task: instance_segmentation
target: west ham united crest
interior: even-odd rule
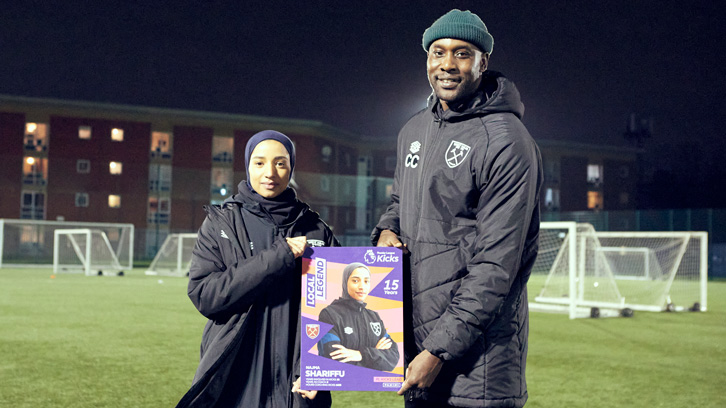
[[[381,324],[380,322],[370,322],[370,325],[373,332],[376,336],[380,336],[382,331]]]
[[[467,145],[456,141],[452,141],[446,151],[445,155],[446,163],[450,168],[454,168],[461,164],[467,156],[471,148]]]
[[[307,336],[311,339],[316,339],[320,332],[320,325],[318,324],[306,324],[306,332]]]

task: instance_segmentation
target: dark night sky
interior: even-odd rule
[[[627,145],[622,135],[629,112],[653,116],[655,135],[644,145],[663,167],[676,172],[685,150],[696,161],[710,165],[726,161],[724,133],[726,82],[724,78],[725,6],[719,1],[515,1],[328,1],[143,2],[134,0],[122,2],[92,1],[3,1],[0,16],[0,93],[8,94],[311,119],[322,121],[353,132],[393,139],[406,119],[423,106],[430,91],[425,75],[425,54],[420,45],[422,33],[435,19],[453,7],[472,10],[481,16],[496,40],[489,68],[503,72],[517,83],[526,107],[524,120],[535,139],[563,139],[588,143]]]

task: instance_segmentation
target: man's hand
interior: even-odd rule
[[[443,365],[443,361],[426,350],[424,350],[415,357],[408,366],[406,373],[405,380],[398,392],[398,395],[403,395],[405,391],[411,388],[428,388],[434,381],[438,375]]]
[[[293,253],[295,258],[299,258],[304,252],[307,246],[307,241],[306,236],[298,236],[300,237],[286,238],[286,240],[290,248]]]
[[[335,360],[345,363],[351,361],[361,361],[362,357],[361,353],[357,350],[349,349],[340,344],[336,344],[331,346],[337,349],[337,350],[330,353],[330,357]]]
[[[389,230],[383,230],[379,236],[378,243],[377,241],[377,246],[382,247],[400,247],[404,246],[398,238],[396,234]]]
[[[392,345],[392,340],[388,337],[382,337],[377,343],[375,347],[377,349],[385,350],[386,349],[390,349]]]
[[[314,399],[317,393],[317,390],[312,390],[308,391],[300,389],[300,385],[301,381],[299,377],[293,384],[292,391],[292,393],[297,393],[301,395],[303,399]]]

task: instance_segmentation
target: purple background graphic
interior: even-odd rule
[[[402,383],[403,375],[358,366],[319,356],[317,350],[317,343],[332,329],[332,325],[316,320],[320,305],[317,312],[305,312],[301,321],[301,384],[304,389],[366,391],[397,391]],[[307,249],[303,256],[311,261],[312,266],[316,258],[324,259],[328,265],[337,264],[336,268],[355,262],[359,262],[377,270],[375,281],[379,282],[370,291],[368,296],[401,302],[403,297],[402,278],[402,251],[396,248],[386,247],[316,247]],[[387,324],[387,331],[392,327],[402,328],[402,306],[397,313],[393,313],[394,324]],[[312,340],[307,334],[306,328],[307,324],[318,324],[320,328],[318,335]],[[315,376],[314,372],[333,371],[342,376]],[[388,308],[377,312],[389,314],[396,311]],[[306,296],[307,289],[303,280],[302,295]]]

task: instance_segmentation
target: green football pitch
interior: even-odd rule
[[[196,367],[201,333],[205,320],[193,307],[186,296],[186,278],[145,276],[142,269],[131,270],[121,277],[62,274],[51,278],[51,269],[0,269],[0,407],[173,407],[187,389]],[[656,313],[636,312],[632,318],[583,319],[570,320],[564,315],[532,312],[527,373],[529,396],[527,407],[555,408],[572,407],[596,408],[601,407],[726,407],[726,282],[708,282],[708,311],[704,313]],[[403,400],[394,393],[338,392],[333,394],[335,407],[403,407]],[[533,280],[530,293],[535,292],[537,280]]]

